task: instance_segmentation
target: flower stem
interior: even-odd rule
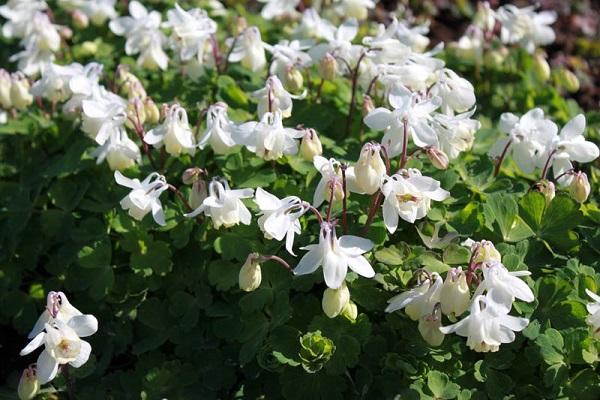
[[[408,148],[407,150],[408,144],[408,123],[407,118],[403,119],[403,148],[402,150],[400,162],[399,169],[403,169],[404,168],[406,164],[408,159],[407,156]]]
[[[144,140],[144,132],[143,128],[139,122],[139,117],[137,114],[137,108],[136,110],[137,121],[129,117],[129,121],[130,120],[134,126],[134,130],[136,134],[141,141],[143,150],[147,157],[153,169],[156,171],[158,170],[152,156],[151,151],[148,145]]]
[[[347,166],[348,165],[344,164],[341,167],[342,177],[343,199],[342,227],[343,231],[344,234],[348,234],[347,217],[347,189],[346,172]]]
[[[335,182],[334,181],[330,181],[329,184],[330,188],[330,192],[329,203],[326,217],[326,221],[329,222],[330,222],[331,212],[332,210],[335,186]]]
[[[176,194],[189,211],[193,211],[194,210],[189,203],[183,194],[178,188],[171,184],[168,185],[169,189],[170,190]]]
[[[347,119],[346,124],[346,136],[349,136],[351,132],[352,120],[355,106],[355,102],[357,85],[359,69],[361,63],[365,56],[366,56],[367,52],[363,52],[359,58],[355,67],[352,71],[352,77],[351,75],[352,83],[352,88],[351,97]]]
[[[556,150],[553,150],[549,155],[545,163],[542,174],[541,179],[542,180],[546,179],[547,174],[553,157],[556,152]]]
[[[368,232],[369,228],[372,223],[375,216],[380,205],[382,197],[382,192],[379,190],[374,194],[369,208],[367,220],[361,232],[366,235]]]
[[[268,261],[274,261],[280,264],[284,267],[291,273],[293,274],[293,270],[289,264],[286,261],[279,257],[275,255],[265,255],[259,257],[259,262]]]
[[[496,161],[496,164],[493,175],[495,178],[499,173],[502,163],[505,157],[512,142],[512,140],[509,140],[506,144],[502,151],[502,152]]]
[[[229,59],[233,50],[235,47],[239,38],[240,34],[239,34],[234,37],[234,38],[223,62],[223,65],[221,69],[221,73],[225,73],[227,71],[229,64]]]

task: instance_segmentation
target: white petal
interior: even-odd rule
[[[344,235],[339,238],[339,244],[343,249],[344,253],[351,256],[356,256],[362,254],[371,250],[374,246],[373,242],[368,239],[362,238],[357,236],[349,235]]]
[[[92,315],[88,314],[86,315],[80,315],[72,317],[67,323],[68,326],[72,328],[79,337],[86,337],[91,335],[98,331],[98,320]]]
[[[114,174],[115,181],[120,185],[133,189],[139,187],[139,183],[134,180],[131,179],[124,176],[121,172],[117,170]]]
[[[355,257],[348,257],[347,260],[349,266],[353,271],[362,276],[367,278],[371,278],[375,276],[375,272],[371,265],[365,257],[361,256],[357,256]]]
[[[91,345],[87,342],[82,340],[80,341],[81,345],[80,350],[75,360],[69,363],[72,367],[78,368],[80,367],[87,362],[91,353]]]
[[[306,247],[309,251],[302,258],[294,270],[294,275],[303,275],[313,273],[319,266],[321,264],[322,256],[318,245],[310,245]]]
[[[156,223],[162,226],[166,226],[164,211],[163,211],[161,202],[157,199],[155,199],[152,203],[152,215]]]
[[[40,355],[37,360],[36,367],[36,372],[39,383],[42,385],[52,380],[56,377],[58,370],[58,363],[45,349]]]
[[[27,339],[31,339],[38,335],[39,333],[43,331],[45,325],[50,319],[50,315],[49,313],[46,309],[40,316],[36,322],[34,326],[28,335]]]
[[[333,251],[327,251],[323,259],[323,270],[325,282],[329,288],[336,289],[342,285],[347,274],[348,263],[346,257]]]
[[[380,131],[384,130],[393,124],[395,120],[393,113],[390,110],[380,107],[373,110],[367,115],[365,117],[363,121],[370,128],[376,131]]]
[[[24,348],[20,351],[20,355],[23,356],[29,354],[38,348],[43,344],[46,333],[44,332],[40,332],[27,344],[25,348]]]

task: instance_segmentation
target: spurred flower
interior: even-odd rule
[[[122,208],[128,211],[129,215],[140,222],[145,215],[151,212],[156,223],[162,226],[166,224],[163,208],[159,197],[168,187],[165,177],[155,172],[150,174],[141,183],[137,178],[131,179],[124,176],[117,170],[114,174],[115,179],[118,184],[132,189],[130,193],[122,199],[120,203]]]

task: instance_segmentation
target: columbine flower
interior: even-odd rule
[[[69,82],[73,76],[82,72],[83,68],[80,64],[74,63],[70,65],[64,65],[51,64],[47,67],[45,69],[40,79],[33,84],[30,91],[33,96],[45,98],[52,102],[61,102],[67,100],[72,94],[69,87]]]
[[[165,177],[155,172],[150,174],[141,183],[137,178],[130,179],[122,175],[119,171],[115,171],[114,175],[115,179],[118,184],[132,189],[130,193],[121,200],[120,204],[123,209],[128,211],[129,215],[140,222],[146,214],[151,212],[156,223],[162,226],[166,225],[164,213],[159,197],[163,192],[169,188],[167,183]]]
[[[424,280],[416,287],[393,297],[389,301],[385,311],[389,313],[405,308],[405,313],[413,320],[418,320],[422,317],[432,313],[436,304],[440,301],[440,297],[443,281],[440,275],[434,272],[431,277]]]
[[[200,138],[198,138],[198,145],[202,150],[208,142],[216,154],[225,154],[235,147],[236,143],[232,137],[237,128],[234,122],[229,119],[227,112],[228,106],[221,101],[210,106],[207,111],[206,118],[206,129]]]
[[[9,0],[0,7],[0,15],[7,20],[2,27],[2,36],[9,38],[23,38],[32,27],[32,21],[35,15],[39,12],[46,10],[48,7],[44,1],[34,0],[27,1],[19,0]]]
[[[237,142],[244,145],[252,152],[266,160],[275,160],[285,155],[290,155],[297,154],[298,150],[298,141],[294,140],[303,137],[304,131],[295,129],[283,127],[282,120],[282,116],[280,110],[273,113],[267,113],[263,115],[260,122],[249,122],[241,125],[238,129],[238,137]]]
[[[313,8],[306,8],[303,12],[300,24],[294,29],[294,36],[302,38],[327,39],[333,36],[336,29],[328,20],[321,18],[318,11]]]
[[[445,153],[449,159],[456,159],[461,152],[470,150],[474,141],[476,132],[481,126],[480,122],[471,118],[475,111],[475,107],[471,110],[457,115],[449,115],[438,113],[433,114],[432,126],[436,132],[439,143],[439,149]]]
[[[265,47],[261,37],[260,30],[254,25],[243,30],[239,35],[235,41],[235,45],[232,50],[228,60],[231,62],[241,62],[242,66],[249,69],[254,72],[257,72],[263,69],[266,65]],[[231,39],[229,45],[233,45],[234,39]]]
[[[59,0],[59,5],[74,14],[76,12],[83,13],[84,16],[89,17],[93,24],[97,26],[103,25],[107,19],[113,19],[117,17],[117,13],[115,7],[116,0]]]
[[[368,10],[375,8],[375,2],[372,0],[339,0],[335,6],[336,12],[340,15],[344,17],[351,18],[355,18],[358,20],[365,20],[368,16]]]
[[[187,112],[178,104],[174,104],[168,109],[165,120],[162,125],[147,132],[144,137],[145,142],[158,148],[164,145],[167,153],[176,157],[183,152],[193,154],[195,150],[194,138],[193,133],[188,121]]]
[[[315,190],[313,200],[313,206],[318,207],[322,204],[324,200],[328,201],[331,199],[335,202],[342,200],[344,195],[343,186],[342,166],[337,160],[330,158],[329,160],[321,156],[314,156],[313,161],[314,167],[320,172],[322,176]],[[353,167],[348,167],[345,172],[346,180],[346,196],[351,191],[356,193],[360,192],[356,180],[355,172]]]
[[[60,320],[67,322],[73,317],[82,315],[82,313],[69,302],[66,296],[63,292],[58,292],[52,291],[48,293],[47,298],[46,308],[36,322],[33,328],[28,335],[28,339],[32,339],[44,330],[45,324],[53,320]]]
[[[359,275],[369,278],[371,278],[376,274],[367,259],[362,255],[372,249],[373,244],[370,240],[350,235],[345,235],[337,238],[334,224],[325,221],[321,225],[319,237],[319,244],[315,245],[309,245],[301,249],[309,251],[302,258],[294,270],[295,275],[302,275],[309,274],[315,271],[319,266],[323,266],[323,271],[325,282],[329,288],[335,289],[340,288],[344,281],[347,273],[348,267]]]
[[[476,101],[473,85],[467,80],[459,76],[453,71],[447,68],[445,68],[439,71],[438,79],[431,89],[431,93],[441,97],[442,103],[440,107],[442,112],[448,114],[454,112],[463,112],[468,110],[474,106]]]
[[[309,53],[314,63],[318,63],[328,54],[334,58],[338,57],[349,63],[354,63],[352,49],[354,47],[351,42],[356,36],[358,32],[358,23],[356,19],[350,18],[343,22],[338,28],[331,32],[326,32],[324,37],[327,41],[327,43],[318,44],[310,49]],[[347,71],[344,62],[337,65],[341,68],[340,73],[351,72]]]
[[[437,97],[417,102],[418,95],[399,85],[394,85],[390,91],[388,99],[394,111],[381,107],[375,109],[364,118],[364,123],[373,130],[386,132],[381,143],[386,146],[390,157],[394,157],[402,153],[404,140],[404,124],[407,123],[407,132],[418,147],[434,146],[439,147],[438,139],[436,133],[429,124],[431,114],[441,103],[441,98]]]
[[[467,283],[466,275],[459,266],[458,268],[452,268],[448,271],[441,289],[440,297],[441,309],[444,314],[447,315],[459,316],[468,309],[470,301],[470,294],[469,287]]]
[[[28,366],[23,372],[19,381],[18,388],[17,390],[18,394],[19,400],[29,400],[34,399],[38,392],[40,387],[39,381],[37,375],[36,368],[32,366]]]
[[[212,218],[215,229],[217,229],[222,225],[229,227],[242,223],[242,224],[249,225],[251,221],[251,215],[249,211],[241,200],[244,198],[251,198],[253,195],[253,189],[242,189],[232,190],[226,181],[215,177],[210,183],[208,189],[208,197],[203,201],[201,206],[197,208],[192,212],[184,215],[187,217],[194,217],[201,213]]]
[[[541,162],[548,146],[556,135],[558,129],[555,123],[548,119],[544,119],[544,112],[540,108],[536,108],[529,111],[520,118],[511,113],[505,113],[501,115],[499,128],[509,136],[498,140],[489,152],[489,154],[492,158],[496,158],[500,157],[507,147],[506,154],[510,153],[517,164],[525,173],[532,173],[537,165]]]
[[[52,380],[57,375],[59,365],[68,364],[77,369],[87,362],[91,353],[91,344],[79,338],[89,336],[93,334],[97,331],[97,319],[91,315],[81,315],[72,317],[68,322],[58,319],[53,320],[44,325],[44,330],[34,337],[31,341],[20,353],[21,356],[29,354],[44,344],[45,348],[39,356],[37,360],[36,367],[37,376],[40,384],[44,384]]]
[[[444,339],[445,334],[440,331],[441,325],[442,317],[439,306],[434,306],[433,311],[419,318],[418,329],[424,340],[430,345],[435,347],[441,345]]]
[[[586,307],[589,314],[586,320],[587,324],[591,327],[593,336],[597,339],[600,339],[600,296],[586,288],[585,291],[588,296],[594,301],[587,304]]]
[[[183,9],[175,2],[175,8],[167,11],[167,15],[168,21],[162,25],[173,30],[170,39],[170,45],[172,49],[176,50],[181,61],[185,62],[194,58],[201,64],[204,58],[204,53],[211,35],[216,33],[217,25],[207,14],[203,9],[195,8],[188,11]]]
[[[472,255],[474,263],[486,263],[501,262],[501,255],[492,242],[487,240],[475,241],[468,239],[460,244],[470,248]]]
[[[286,91],[278,77],[274,75],[270,75],[267,79],[264,87],[252,93],[252,96],[258,100],[258,104],[257,113],[260,119],[265,113],[273,113],[280,110],[283,118],[291,117],[292,109],[292,99],[300,99],[304,96],[295,96]]]
[[[475,297],[471,305],[470,314],[458,322],[452,325],[439,328],[443,333],[447,334],[455,332],[461,336],[467,337],[467,346],[473,350],[480,352],[494,352],[499,350],[499,346],[503,343],[512,343],[515,339],[514,331],[522,331],[529,323],[528,319],[508,315],[510,309],[501,304],[494,302],[493,291],[484,296],[480,295]]]
[[[405,61],[406,56],[410,54],[411,52],[410,48],[399,41],[396,37],[398,22],[394,17],[391,24],[386,27],[384,24],[379,24],[377,32],[375,36],[367,36],[363,39],[363,43],[369,50],[368,56],[376,64],[399,64]]]
[[[569,186],[569,191],[572,197],[578,202],[582,203],[586,201],[591,191],[591,187],[587,175],[583,172],[579,171],[573,174],[573,178]]]
[[[295,68],[303,68],[308,67],[311,63],[311,56],[305,52],[310,46],[309,42],[295,40],[291,41],[283,40],[274,46],[266,45],[265,47],[272,55],[271,66],[269,70],[269,74],[275,74],[285,83],[288,73],[288,71]]]
[[[19,110],[24,109],[31,105],[33,101],[33,97],[30,91],[30,85],[28,79],[20,72],[16,72],[11,75],[10,99],[13,107]]]
[[[261,213],[258,222],[260,228],[266,238],[280,241],[286,238],[286,249],[290,254],[295,255],[293,251],[294,235],[301,233],[301,228],[299,219],[308,209],[300,198],[293,196],[289,196],[281,199],[267,192],[261,188],[257,188],[254,201],[259,206]]]
[[[70,114],[82,111],[82,104],[84,100],[92,99],[94,93],[98,91],[98,82],[103,70],[103,65],[93,62],[87,64],[80,70],[69,78],[68,87],[70,94],[70,98],[63,106],[63,112]]]
[[[10,110],[12,108],[11,91],[12,80],[9,72],[3,69],[0,69],[0,107],[6,110]]]
[[[300,152],[303,158],[308,161],[313,161],[314,157],[322,155],[323,150],[322,145],[317,133],[314,129],[310,128],[304,131],[304,135],[302,138],[300,146]]]
[[[414,52],[423,53],[429,44],[430,40],[426,35],[429,33],[429,22],[424,24],[410,27],[406,21],[399,21],[397,25],[395,34],[399,41],[405,45],[410,47]]]
[[[547,45],[554,42],[556,36],[553,29],[549,25],[553,24],[557,18],[557,14],[553,11],[544,11],[536,13],[533,6],[521,8],[509,4],[503,6],[496,11],[497,19],[502,23],[501,36],[502,43],[517,43],[531,54],[535,51],[536,46]]]
[[[381,183],[386,175],[386,166],[381,156],[381,145],[369,142],[363,145],[359,158],[354,169],[357,187],[363,192],[370,195],[375,193],[380,187]]]
[[[91,155],[96,158],[97,165],[101,163],[106,159],[111,170],[124,170],[141,161],[141,154],[138,145],[128,137],[127,133],[123,130],[119,130],[117,131],[113,131],[105,142],[95,150]]]
[[[110,22],[109,27],[114,34],[127,37],[125,48],[125,52],[129,55],[140,54],[137,60],[138,65],[150,69],[159,68],[163,70],[167,69],[168,57],[164,52],[163,45],[166,41],[164,34],[160,31],[161,15],[158,11],[151,11],[150,14],[142,4],[134,0],[129,3],[129,10],[130,16],[116,18]]]
[[[564,174],[573,168],[572,161],[583,163],[591,162],[600,156],[600,151],[598,147],[595,143],[585,140],[584,133],[586,125],[585,115],[579,114],[567,123],[561,130],[559,135],[554,137],[551,144],[548,147],[544,156],[540,157],[540,162],[552,156],[552,163],[554,175],[556,177],[563,175],[558,181],[561,185],[568,185],[573,178],[573,174]],[[543,167],[542,164],[537,166]]]
[[[350,293],[347,286],[345,282],[342,282],[342,284],[339,288],[335,289],[327,288],[324,292],[322,300],[322,308],[325,314],[330,318],[334,318],[344,311],[344,310],[350,301]]]
[[[396,231],[398,225],[399,217],[408,222],[413,223],[418,219],[425,217],[431,207],[431,200],[442,201],[449,197],[449,192],[441,188],[439,182],[429,177],[422,176],[420,171],[413,169],[407,169],[384,180],[381,191],[385,197],[383,204],[383,212],[384,222],[389,232],[392,233]]]
[[[269,20],[279,18],[289,17],[293,17],[297,15],[296,8],[300,2],[300,0],[259,0],[261,3],[266,3],[261,11],[261,15],[264,19]]]
[[[474,295],[483,293],[485,289],[489,292],[493,290],[495,301],[504,305],[510,309],[515,298],[519,299],[526,302],[531,302],[535,300],[534,295],[530,287],[522,280],[517,277],[532,275],[529,271],[517,271],[509,272],[503,264],[497,261],[482,264],[481,267],[483,274],[483,280],[479,285]]]
[[[81,101],[82,111],[82,130],[91,138],[101,145],[115,132],[124,132],[124,126],[127,120],[127,102],[119,96],[107,91],[106,89],[100,86],[94,86],[91,98]]]

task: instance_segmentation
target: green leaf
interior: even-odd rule
[[[78,254],[78,261],[81,266],[85,268],[97,268],[109,266],[111,259],[112,251],[110,242],[105,240],[94,242],[92,245],[83,247]]]
[[[131,256],[130,261],[131,268],[135,270],[140,270],[151,269],[156,274],[160,276],[170,272],[173,264],[171,260],[172,256],[169,246],[166,242],[159,241],[155,241],[147,248],[142,249],[142,251],[133,253]]]
[[[456,384],[450,381],[447,375],[443,373],[438,371],[432,370],[427,375],[427,386],[431,391],[436,399],[453,399],[457,397],[460,392],[460,387]]]
[[[536,338],[536,343],[539,347],[542,358],[549,365],[564,363],[564,357],[563,353],[564,343],[562,335],[556,329],[550,328]]]

